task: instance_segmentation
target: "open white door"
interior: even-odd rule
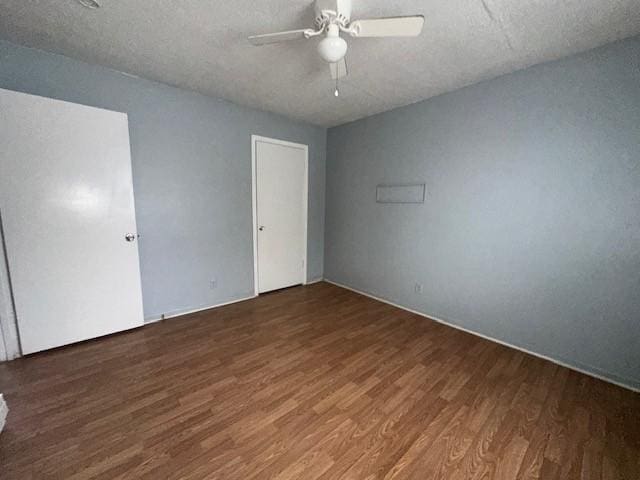
[[[306,283],[307,204],[308,160],[308,146],[261,137],[252,136],[252,145],[254,169],[254,221],[255,235],[254,250],[256,293],[262,293],[299,284]]]
[[[22,351],[27,354],[143,325],[143,317],[127,118],[125,114],[0,89],[0,208]]]

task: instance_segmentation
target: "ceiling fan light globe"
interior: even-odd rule
[[[318,44],[318,53],[326,62],[333,63],[339,62],[345,55],[347,50],[347,42],[339,36],[324,37]]]

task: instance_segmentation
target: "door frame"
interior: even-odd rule
[[[258,271],[258,244],[257,231],[258,227],[257,218],[257,150],[256,146],[258,141],[294,148],[302,149],[305,155],[303,195],[303,221],[304,225],[303,240],[303,278],[301,284],[307,285],[308,254],[307,250],[308,234],[308,208],[309,164],[308,145],[291,142],[258,135],[251,135],[251,157],[252,179],[251,187],[252,191],[252,227],[253,249],[254,285],[254,295],[259,296]]]

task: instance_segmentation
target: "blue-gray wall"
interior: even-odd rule
[[[640,38],[635,38],[556,62],[541,65],[416,104],[331,129],[328,133],[325,277],[480,333],[632,386],[640,389]],[[425,205],[375,204],[375,188],[378,183],[426,181],[428,192]],[[416,282],[424,285],[422,294],[414,292]]]
[[[308,270],[309,281],[323,276],[324,207],[326,129],[297,123],[276,115],[243,107],[224,101],[126,75],[109,69],[90,65],[57,55],[0,42],[0,87],[128,113],[132,155],[133,177],[138,229],[141,236],[139,244],[145,317],[154,318],[164,314],[198,308],[253,295],[253,273],[250,134],[257,134],[309,145],[309,183]],[[211,278],[217,279],[217,289],[210,289]]]

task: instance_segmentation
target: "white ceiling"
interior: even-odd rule
[[[318,39],[253,48],[246,40],[247,35],[312,26],[313,16],[312,0],[227,0],[223,1],[127,0],[100,0],[102,8],[98,10],[85,9],[74,0],[0,0],[0,38],[113,68],[125,72],[324,126],[333,126],[427,98],[534,64],[558,58],[640,33],[640,0],[353,0],[353,18],[423,14],[426,20],[422,35],[418,38],[382,39],[347,39],[350,75],[342,82],[340,98],[334,99],[328,68],[314,52]]]

